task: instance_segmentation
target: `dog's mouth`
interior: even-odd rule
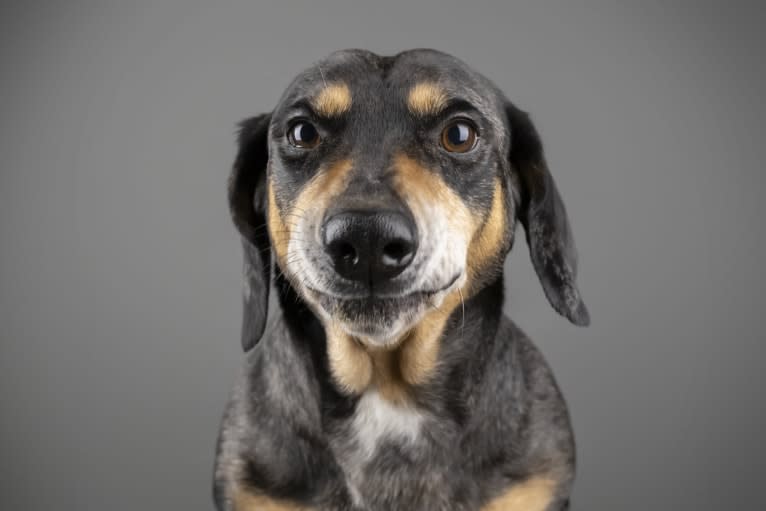
[[[459,286],[465,279],[462,271],[450,278],[446,284],[435,289],[418,290],[397,295],[381,295],[371,292],[364,295],[352,294],[346,295],[326,292],[307,287],[306,289],[312,301],[321,309],[320,313],[327,319],[336,322],[349,334],[376,345],[390,345],[400,338],[402,333],[411,328],[429,309],[438,308],[446,295]]]
[[[387,292],[383,293],[372,290],[362,293],[339,293],[334,291],[324,290],[319,290],[309,286],[305,288],[315,295],[322,296],[341,301],[360,301],[364,302],[385,301],[407,301],[413,299],[426,299],[448,290],[464,275],[461,271],[448,280],[446,284],[435,289],[419,290],[401,293]]]

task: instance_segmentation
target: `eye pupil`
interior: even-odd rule
[[[298,130],[299,132],[299,140],[308,142],[313,140],[317,134],[316,129],[310,124],[305,123],[300,125]]]
[[[291,128],[289,138],[291,143],[297,147],[306,148],[314,147],[319,141],[319,135],[317,129],[311,124],[307,122],[299,122]]]
[[[468,139],[469,132],[469,128],[464,124],[456,124],[449,128],[447,136],[448,136],[449,140],[453,145],[458,146],[465,143]]]
[[[446,127],[442,133],[442,145],[447,151],[461,153],[466,152],[473,148],[475,142],[477,137],[475,129],[470,123],[457,121]]]

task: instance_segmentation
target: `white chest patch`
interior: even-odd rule
[[[387,441],[399,442],[408,445],[414,445],[421,434],[425,416],[415,408],[395,405],[381,397],[376,390],[368,390],[360,399],[349,425],[348,437],[340,440],[339,458],[346,478],[346,483],[355,506],[364,508],[364,490],[367,486],[363,469],[374,457],[381,443]]]
[[[398,440],[410,443],[415,442],[420,434],[424,416],[417,409],[395,405],[382,398],[377,391],[367,391],[361,398],[357,406],[351,425],[360,455],[363,460],[367,460],[374,455],[380,440]]]

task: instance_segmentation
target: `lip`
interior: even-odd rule
[[[373,293],[357,294],[338,294],[320,290],[307,286],[306,289],[315,294],[338,300],[395,300],[399,299],[403,300],[407,300],[419,297],[427,298],[445,291],[453,286],[462,276],[462,271],[453,276],[446,285],[434,290],[419,290],[403,294],[377,294]]]

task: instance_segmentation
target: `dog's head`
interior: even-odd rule
[[[366,51],[346,50],[331,55],[293,80],[272,112],[243,121],[238,152],[228,189],[233,218],[244,239],[246,270],[244,349],[254,346],[265,327],[272,253],[279,271],[321,320],[372,346],[393,346],[433,308],[439,308],[449,295],[470,296],[501,274],[504,259],[512,244],[517,219],[525,226],[532,262],[552,306],[576,325],[586,325],[590,320],[575,283],[576,255],[565,209],[545,161],[540,138],[526,113],[513,106],[491,82],[453,57],[433,50],[412,50],[393,57],[381,57]]]

